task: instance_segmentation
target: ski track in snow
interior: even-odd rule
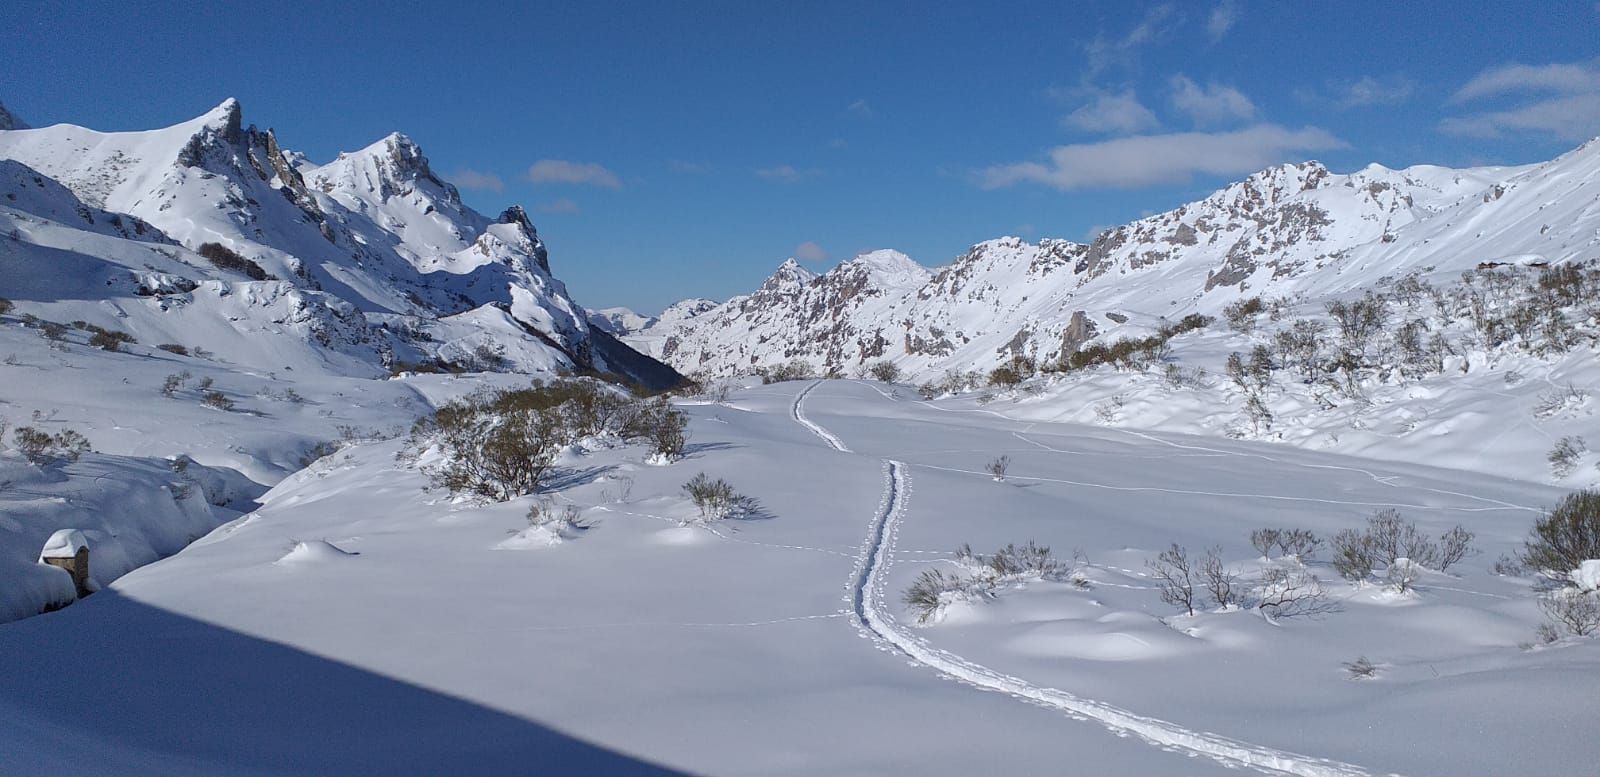
[[[884,606],[886,580],[883,574],[891,562],[893,547],[910,491],[906,464],[885,458],[885,490],[852,575],[849,597],[851,620],[864,637],[873,641],[882,650],[899,652],[916,664],[935,670],[946,677],[988,691],[1001,693],[1062,713],[1077,720],[1095,720],[1120,736],[1136,736],[1160,748],[1211,758],[1229,767],[1245,767],[1265,772],[1320,777],[1348,777],[1371,774],[1361,767],[1246,743],[1214,734],[1187,729],[1163,720],[1142,716],[1096,700],[1083,698],[1059,689],[1039,687],[937,648],[901,629]],[[820,380],[796,395],[792,416],[836,451],[849,451],[837,437],[806,418],[801,405]]]

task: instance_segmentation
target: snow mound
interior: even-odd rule
[[[324,563],[341,561],[360,554],[343,550],[325,540],[296,542],[293,548],[275,563],[281,565],[292,565],[312,563]]]
[[[74,558],[79,550],[87,547],[87,541],[82,532],[75,529],[63,529],[55,532],[46,542],[40,554],[39,561],[43,562],[48,559]]]

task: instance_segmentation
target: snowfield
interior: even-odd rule
[[[131,571],[77,606],[0,627],[0,653],[15,670],[0,675],[0,764],[21,773],[232,774],[432,773],[500,769],[548,774],[987,774],[991,773],[1405,775],[1587,774],[1600,752],[1581,724],[1599,687],[1600,647],[1582,638],[1525,650],[1540,619],[1531,578],[1493,575],[1494,560],[1517,547],[1535,518],[1565,492],[1526,480],[1237,441],[1007,417],[964,401],[919,402],[911,389],[855,380],[749,386],[720,403],[687,404],[693,437],[685,459],[649,466],[643,448],[599,446],[566,454],[554,496],[594,525],[558,543],[526,540],[528,498],[491,506],[452,502],[401,458],[399,440],[357,443],[281,480],[254,509],[168,559]],[[1434,535],[1458,524],[1476,533],[1476,552],[1444,574],[1425,571],[1410,592],[1342,582],[1322,560],[1261,559],[1246,537],[1262,526],[1310,529],[1325,538],[1390,507]],[[1175,541],[1195,552],[1215,545],[1244,582],[1275,566],[1319,576],[1332,607],[1321,615],[1270,619],[1247,607],[1187,614],[1159,599],[1144,562]],[[923,624],[900,597],[925,569],[961,572],[954,551],[965,542],[982,552],[1032,540],[1079,560],[1072,579],[1015,579],[986,595],[952,602]],[[702,471],[761,501],[760,517],[701,526],[679,486]],[[462,392],[442,378],[416,387],[432,403]],[[1344,666],[1365,656],[1376,674],[1356,680]],[[1002,454],[1012,462],[999,482],[984,465]]]

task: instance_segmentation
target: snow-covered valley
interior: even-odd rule
[[[477,507],[425,492],[417,470],[396,463],[397,441],[356,445],[295,474],[261,497],[261,506],[170,559],[135,571],[77,606],[0,628],[0,652],[35,668],[0,680],[1,757],[30,774],[78,763],[120,773],[430,773],[458,762],[550,772],[780,774],[1054,770],[1068,760],[1085,773],[1204,774],[1239,766],[1287,774],[1449,774],[1582,773],[1597,754],[1571,718],[1594,692],[1595,643],[1579,639],[1527,650],[1540,616],[1530,578],[1493,575],[1492,560],[1516,547],[1558,489],[1418,465],[1378,463],[1258,444],[1024,421],[918,400],[906,388],[839,382],[776,384],[734,392],[725,404],[690,404],[692,444],[674,465],[649,467],[634,447],[564,458],[556,496],[594,523],[582,536],[556,545],[504,550],[529,500]],[[1392,507],[1431,533],[1459,524],[1476,533],[1476,552],[1446,574],[1425,572],[1409,593],[1343,582],[1320,560],[1303,565],[1327,588],[1328,612],[1276,619],[1246,605],[1189,615],[1159,600],[1145,562],[1173,542],[1195,549],[1215,544],[1244,580],[1293,559],[1260,560],[1247,541],[1250,530],[1273,525],[1330,535]],[[1031,540],[1080,557],[1073,578],[1010,583],[981,598],[953,603],[926,626],[900,604],[900,594],[925,569],[959,570],[954,551],[965,542],[983,550]],[[698,526],[678,486],[701,470],[725,479],[763,504],[762,518]],[[1379,668],[1371,679],[1353,679],[1343,664],[1365,656]],[[995,482],[983,465],[1000,454],[1013,459],[1004,481]]]

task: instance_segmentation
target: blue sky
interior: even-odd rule
[[[1386,165],[1520,163],[1548,159],[1600,133],[1600,3],[1554,2],[1281,3],[1252,0],[1169,3],[700,2],[464,3],[161,3],[136,10],[127,3],[11,1],[0,29],[0,101],[35,126],[64,121],[102,129],[141,129],[177,123],[233,95],[243,102],[246,122],[276,128],[283,143],[321,162],[398,130],[411,136],[472,206],[491,214],[512,203],[526,203],[551,250],[553,267],[579,301],[592,306],[627,305],[650,313],[683,296],[724,297],[752,289],[784,258],[798,254],[819,271],[866,249],[893,247],[930,266],[945,263],[975,242],[1004,235],[1085,239],[1098,229],[1178,206],[1270,163],[1316,158],[1343,172],[1375,160]]]

